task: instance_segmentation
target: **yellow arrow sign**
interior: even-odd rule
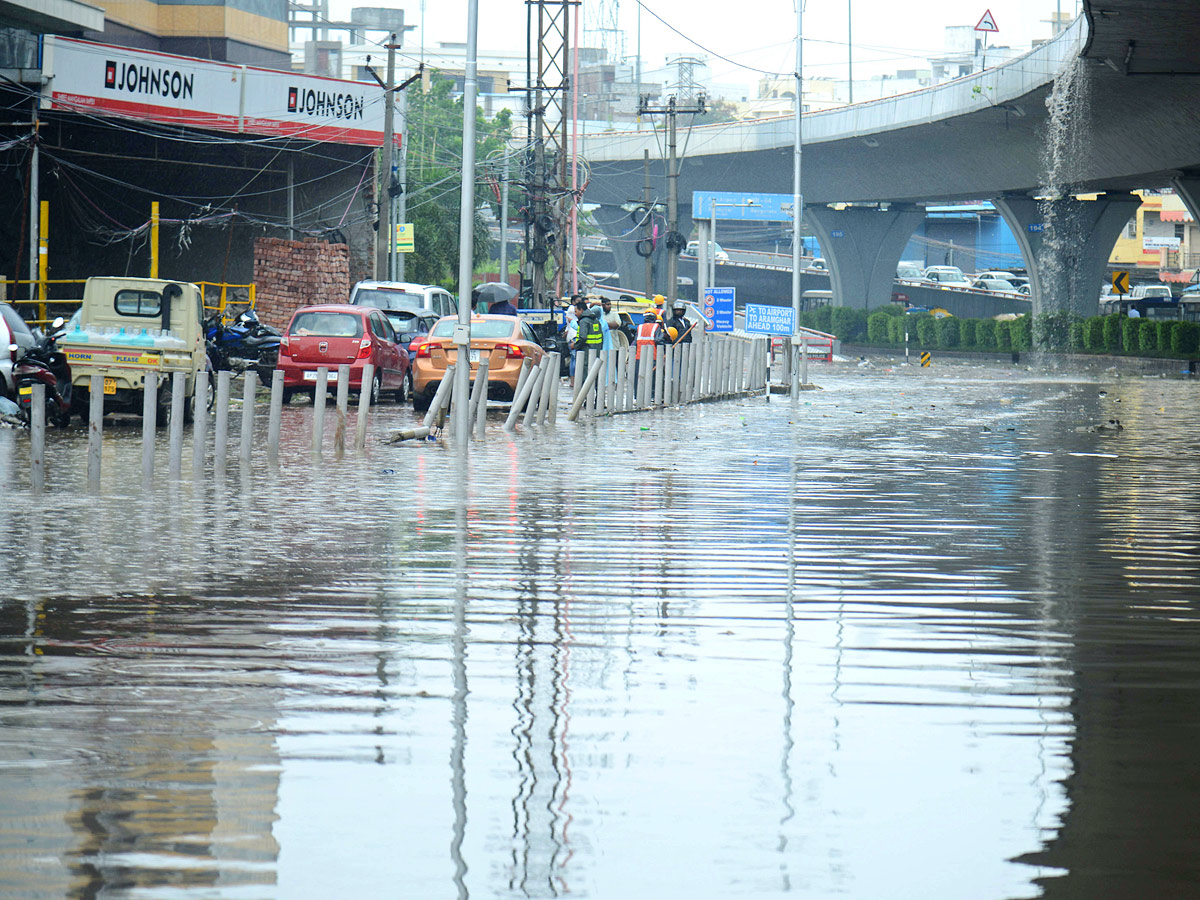
[[[1125,294],[1129,292],[1129,272],[1125,271],[1114,271],[1112,274],[1112,285],[1113,291],[1119,294]]]

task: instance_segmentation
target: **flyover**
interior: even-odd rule
[[[1130,190],[1174,186],[1194,216],[1200,219],[1200,112],[1195,101],[1199,65],[1200,7],[1163,0],[1085,0],[1082,15],[1058,37],[1005,64],[936,87],[803,117],[803,188],[806,222],[817,234],[830,267],[834,304],[867,307],[887,303],[902,250],[924,215],[921,203],[991,198],[1016,236],[1030,275],[1034,311],[1094,312],[1110,248],[1140,203]],[[788,117],[681,129],[678,188],[680,232],[691,231],[691,193],[704,190],[792,193],[794,118]],[[649,150],[651,180],[659,200],[667,195],[661,131],[609,132],[588,139],[587,156],[592,170],[584,199],[601,207],[596,216],[607,231],[622,274],[641,273],[625,208],[643,194],[643,155]],[[660,241],[655,254],[668,252]]]

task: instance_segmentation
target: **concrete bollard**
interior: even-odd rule
[[[626,408],[626,397],[628,389],[629,365],[629,359],[632,353],[632,347],[617,348],[616,363],[617,368],[614,374],[614,390],[612,412],[623,412]]]
[[[104,398],[103,391],[103,375],[92,374],[89,381],[89,422],[87,466],[89,490],[98,490],[101,472],[101,448]]]
[[[370,390],[364,390],[360,389],[356,426],[355,447],[360,450],[365,447],[368,416],[370,405]],[[372,384],[374,376],[374,364],[368,363],[363,367],[362,381],[366,384]]]
[[[251,369],[247,369],[244,373],[243,403],[240,438],[240,458],[245,463],[250,463],[254,430],[255,405],[257,385],[257,373]]]
[[[553,382],[557,377],[558,371],[555,367],[556,361],[551,358],[552,354],[548,354],[542,359],[546,369],[542,381],[537,409],[534,419],[534,423],[540,425],[545,424],[548,412]]]
[[[516,422],[532,395],[541,372],[539,367],[534,367],[524,381],[519,392],[514,396],[510,409],[503,426],[504,430],[510,432],[515,429]]]
[[[800,381],[802,386],[808,386],[808,354],[809,338],[806,336],[802,338],[800,351],[801,355],[800,362]]]
[[[388,443],[398,443],[406,440],[423,439],[429,436],[431,432],[431,428],[427,426],[419,426],[402,430],[394,433],[383,442]]]
[[[45,482],[44,462],[45,458],[46,410],[45,390],[46,386],[40,382],[35,382],[32,387],[30,412],[31,462],[31,484],[33,492],[40,493],[44,490]]]
[[[666,363],[667,359],[665,346],[658,346],[656,356],[654,370],[653,406],[661,408],[664,404],[664,392],[666,372]]]
[[[553,359],[551,371],[550,393],[547,414],[547,424],[556,425],[558,406],[558,396],[561,378],[562,353],[556,352],[552,354]]]
[[[284,387],[284,373],[280,370],[275,370],[272,377],[271,393],[267,444],[268,460],[272,463],[277,462],[279,445]]]
[[[638,407],[642,409],[650,408],[652,401],[652,385],[654,380],[655,362],[654,348],[652,347],[644,351],[644,357],[639,368],[640,382],[638,389]]]
[[[547,377],[548,369],[545,355],[531,376],[532,387],[529,398],[525,406],[523,421],[524,426],[528,428],[534,423],[538,406],[540,402],[543,385]]]
[[[209,389],[209,371],[201,370],[196,374],[193,396],[193,403],[195,412],[193,426],[193,475],[197,478],[202,474],[206,449],[208,424],[208,413],[206,401]]]
[[[184,412],[186,401],[186,376],[184,372],[176,371],[172,377],[171,416],[169,431],[169,477],[175,481],[181,476]]]
[[[158,386],[158,377],[156,372],[147,372],[144,378],[143,387],[142,442],[142,471],[143,483],[148,485],[153,481],[155,441],[157,428]]]
[[[474,419],[473,428],[476,439],[480,441],[484,440],[486,436],[486,419],[488,399],[488,377],[490,365],[489,359],[485,356],[479,362],[476,374],[476,385],[482,384],[482,389],[477,404],[473,404],[473,411]]]
[[[626,358],[626,374],[625,381],[626,389],[622,407],[623,411],[629,411],[635,408],[636,400],[636,372],[637,368],[636,347],[632,345],[627,349]]]
[[[446,401],[446,397],[452,389],[453,375],[455,367],[452,363],[446,367],[441,381],[432,400],[422,423],[424,427],[431,427],[438,413]]]
[[[485,357],[479,362],[469,398],[469,406],[471,414],[470,420],[471,424],[470,430],[472,434],[476,434],[476,419],[479,414],[479,400],[481,390],[486,394],[487,373],[488,361]]]
[[[584,392],[585,404],[583,410],[586,415],[594,415],[596,407],[596,399],[589,390]],[[586,350],[586,357],[588,361],[587,370],[588,376],[598,366],[599,354],[594,350]],[[595,380],[589,377],[585,380],[591,384],[596,384]]]
[[[338,366],[337,374],[336,407],[335,450],[336,459],[344,456],[346,431],[348,415],[350,367],[347,363]],[[364,390],[371,391],[370,382],[361,382],[360,387],[360,392]]]
[[[523,360],[517,383],[513,392],[513,401],[520,394],[525,382],[529,376],[531,370],[533,366],[532,358],[527,356]]]
[[[217,470],[223,470],[226,462],[229,410],[231,386],[231,372],[225,370],[218,373],[217,380],[216,415],[214,433],[214,464]]]
[[[602,365],[598,365],[593,368],[589,368],[586,380],[583,384],[581,389],[577,391],[570,409],[567,416],[567,421],[575,421],[580,411],[584,405],[587,397],[601,375]]]
[[[621,348],[615,347],[608,352],[609,357],[608,374],[605,381],[605,410],[610,415],[615,412],[618,380],[622,371],[622,361]]]
[[[328,383],[328,367],[319,367],[317,371],[317,379],[315,384],[314,401],[312,452],[319,454],[323,451],[324,417],[326,404]]]

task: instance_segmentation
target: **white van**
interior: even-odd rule
[[[439,317],[459,314],[457,303],[451,293],[438,286],[401,282],[379,281],[359,281],[352,289],[349,302],[353,305],[371,306],[386,312],[390,310],[406,310],[410,311],[431,310]]]

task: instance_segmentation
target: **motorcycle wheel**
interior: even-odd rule
[[[58,428],[64,428],[69,425],[72,415],[72,408],[73,386],[69,380],[64,380],[65,388],[59,393],[66,407],[61,409],[58,404],[48,408],[48,418],[53,425]]]

